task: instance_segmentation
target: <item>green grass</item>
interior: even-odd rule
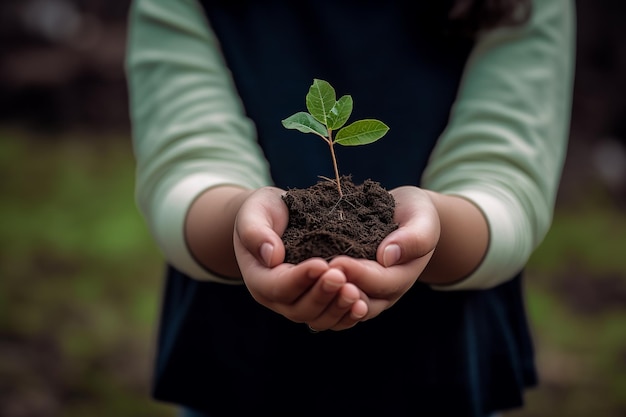
[[[556,416],[579,417],[622,417],[626,414],[626,218],[622,212],[602,196],[575,207],[560,207],[556,212],[552,228],[543,242],[531,258],[527,270],[527,302],[530,319],[537,346],[537,356],[541,385],[527,394],[527,408],[506,414],[510,417],[541,417]]]
[[[624,212],[616,208],[603,198],[599,198],[588,202],[579,207],[564,207],[557,211],[550,231],[530,261],[530,268],[545,271],[553,272],[572,264],[579,265],[597,273],[609,271],[626,274],[626,217]]]
[[[0,132],[0,190],[3,197],[0,206],[0,276],[0,382],[0,390],[11,398],[0,406],[0,415],[11,417],[21,407],[31,411],[26,415],[71,416],[171,416],[172,408],[152,401],[149,397],[149,381],[160,293],[162,262],[136,209],[133,194],[133,160],[128,138],[104,137],[96,138],[79,134],[63,137],[34,137],[21,132]]]

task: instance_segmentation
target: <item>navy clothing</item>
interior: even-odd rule
[[[258,304],[244,287],[196,281],[169,266],[159,336],[154,385],[154,398],[207,411],[210,415],[283,416],[313,416],[356,415],[484,417],[494,411],[521,406],[523,390],[536,382],[532,345],[525,316],[521,275],[491,290],[439,292],[418,281],[395,305],[378,317],[341,332],[328,331],[315,334]],[[271,166],[273,179],[279,187],[305,187],[317,181],[319,175],[333,177],[329,148],[318,137],[284,129],[279,121],[296,112],[306,110],[304,99],[313,78],[328,80],[339,95],[352,94],[355,106],[351,120],[374,117],[390,125],[390,132],[380,141],[363,147],[337,148],[340,174],[351,174],[356,183],[370,177],[388,188],[409,184],[417,185],[430,153],[447,122],[472,42],[451,32],[446,20],[449,2],[439,1],[426,5],[397,1],[273,1],[204,1],[206,14],[220,42],[248,116],[255,122],[260,143]]]

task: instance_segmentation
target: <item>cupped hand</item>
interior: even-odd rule
[[[342,330],[353,326],[368,313],[368,306],[362,292],[353,284],[348,282],[345,274],[339,269],[331,268],[327,262],[320,258],[312,258],[296,265],[284,263],[285,251],[281,236],[287,226],[288,218],[288,211],[281,198],[284,191],[273,187],[264,187],[254,192],[248,197],[239,210],[235,224],[233,239],[236,258],[246,286],[257,302],[295,322],[306,322],[312,328],[319,330]]]
[[[330,261],[330,266],[341,270],[349,282],[355,285],[367,295],[369,308],[368,313],[362,320],[373,318],[396,303],[414,284],[428,264],[438,243],[441,230],[438,213],[429,195],[418,187],[404,186],[390,191],[396,202],[394,219],[399,225],[398,229],[389,234],[379,245],[375,261],[340,256]]]

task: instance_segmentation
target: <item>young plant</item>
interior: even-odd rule
[[[341,199],[343,197],[334,146],[336,144],[347,146],[365,145],[376,141],[384,136],[390,128],[382,122],[375,119],[365,119],[354,122],[344,127],[353,110],[353,101],[351,95],[344,95],[337,101],[335,90],[328,82],[315,78],[306,96],[306,105],[308,112],[299,112],[283,120],[282,123],[285,128],[298,130],[304,133],[312,133],[318,135],[329,145],[335,174],[337,187]],[[333,131],[337,131],[335,136],[333,139]]]

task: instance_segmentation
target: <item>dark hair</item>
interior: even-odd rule
[[[449,18],[456,30],[466,35],[474,36],[482,31],[504,26],[514,26],[523,24],[530,18],[532,6],[531,0],[454,0],[449,14]]]

